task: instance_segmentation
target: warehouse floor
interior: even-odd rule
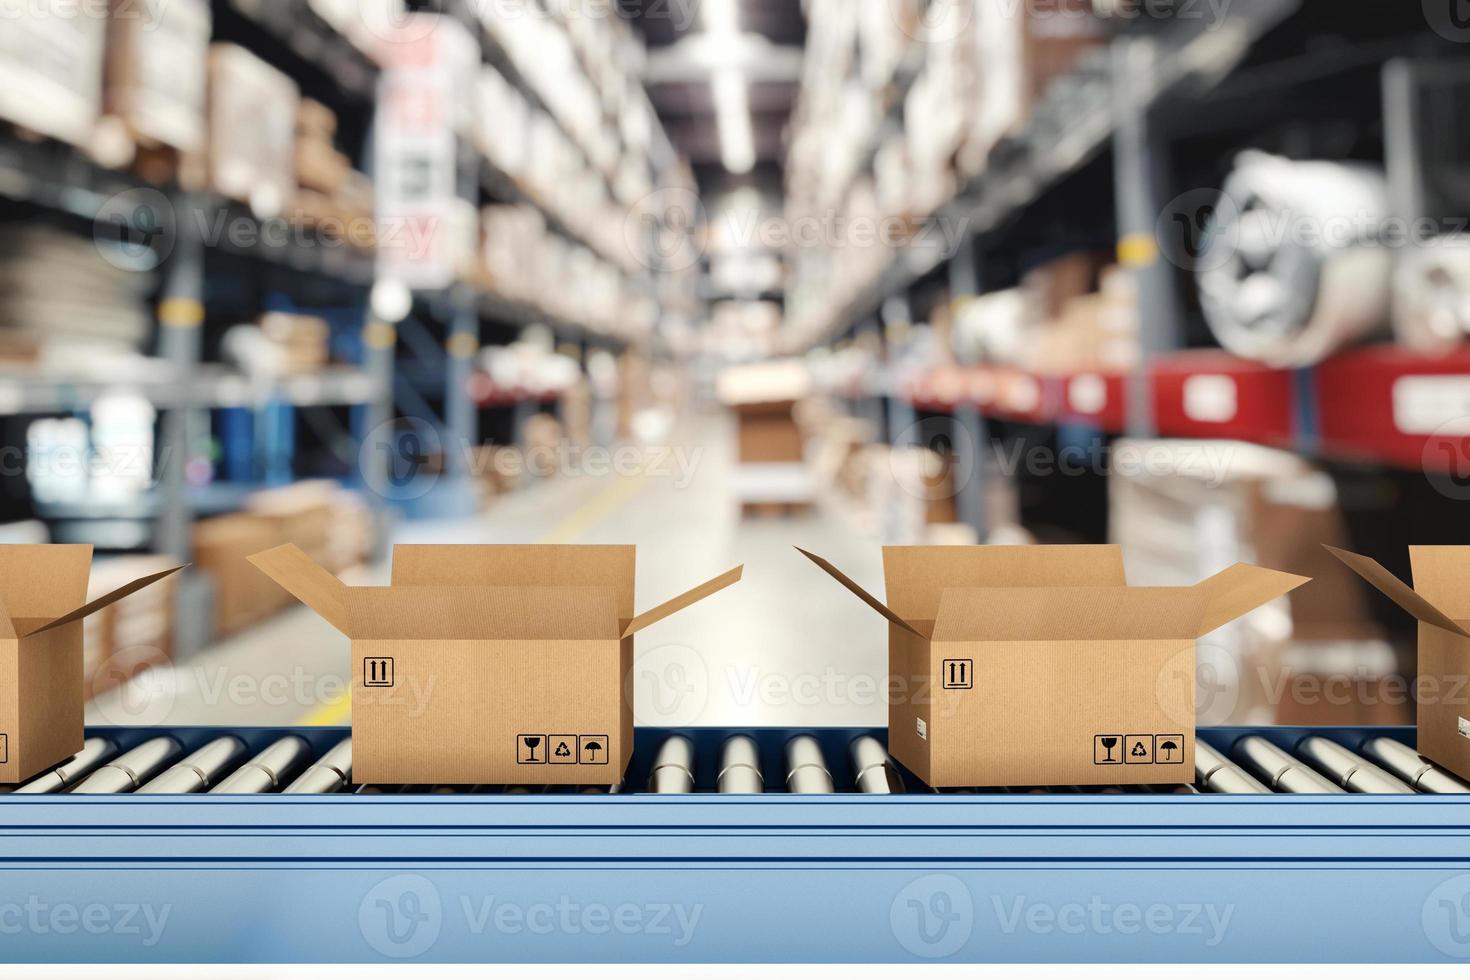
[[[692,481],[653,457],[642,476],[560,476],[538,482],[495,500],[486,512],[470,521],[401,523],[394,540],[418,543],[630,543],[638,545],[637,605],[640,612],[740,562],[746,566],[742,583],[640,633],[637,643],[635,712],[640,725],[885,725],[881,686],[886,670],[886,632],[883,622],[794,550],[796,544],[823,555],[881,596],[882,576],[878,541],[838,505],[824,502],[809,516],[742,520],[729,486],[733,460],[733,432],[723,418],[697,418],[675,437],[692,466]],[[349,643],[308,609],[295,607],[260,626],[222,642],[170,670],[149,672],[132,685],[105,695],[87,709],[89,724],[251,725],[346,724],[351,714],[344,692]],[[387,569],[380,569],[367,582],[386,583]]]

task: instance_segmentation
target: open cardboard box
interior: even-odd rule
[[[881,603],[822,557],[801,552],[889,621],[889,753],[932,787],[1182,784],[1194,781],[1195,639],[1308,581],[1302,577],[1239,563],[1192,587],[1129,587],[1125,580],[1121,549],[1115,545],[1079,546],[976,546],[884,547],[883,552],[888,603]]]
[[[1465,779],[1470,779],[1470,546],[1413,546],[1409,548],[1414,587],[1410,587],[1372,558],[1324,545],[1336,557],[1418,621],[1417,752]]]
[[[83,619],[184,567],[174,566],[136,578],[90,602],[86,601],[93,546],[84,544],[0,545],[0,785],[20,782],[68,759],[84,747]]]
[[[479,784],[610,785],[620,782],[633,749],[631,692],[624,683],[632,670],[635,633],[739,581],[742,565],[635,617],[634,613],[634,546],[549,546],[397,545],[394,550],[390,587],[348,587],[291,544],[249,557],[258,568],[352,640],[352,713],[354,781],[371,784]]]

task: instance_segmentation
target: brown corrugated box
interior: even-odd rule
[[[737,423],[738,460],[742,463],[801,462],[803,458],[803,439],[792,414],[793,402],[742,404],[734,407]]]
[[[1417,747],[1421,755],[1465,778],[1470,778],[1470,546],[1411,546],[1409,550],[1415,587],[1411,588],[1373,559],[1326,545],[1331,553],[1418,621]]]
[[[76,754],[83,746],[83,660],[82,621],[85,617],[179,570],[179,565],[138,578],[90,602],[86,599],[92,552],[91,545],[0,545],[0,784],[18,783]]]
[[[634,615],[634,546],[396,546],[389,587],[348,587],[290,544],[251,557],[251,562],[352,640],[352,718],[355,780],[362,783],[609,785],[619,782],[632,753],[632,706],[626,680],[633,663],[635,633],[740,580],[740,566],[638,616]]]
[[[289,596],[281,590],[261,581],[248,566],[246,559],[250,555],[280,543],[276,522],[266,517],[247,514],[229,514],[197,521],[193,526],[192,543],[195,566],[213,580],[215,613],[214,632],[217,637],[229,635],[254,623],[289,603]]]
[[[1128,588],[1120,548],[1111,544],[1062,546],[888,547],[883,552],[888,603],[881,603],[824,559],[802,552],[889,621],[889,753],[933,787],[1185,783],[1194,781],[1195,639],[1307,581],[1299,576],[1241,564],[1189,588]]]
[[[175,614],[176,578],[161,581],[158,586],[124,598],[86,618],[83,631],[84,667],[84,700],[90,700],[114,686],[126,682],[146,668],[167,663],[171,660]],[[142,576],[171,567],[175,562],[168,555],[149,554],[121,556],[93,562],[87,596],[88,600],[99,598]]]

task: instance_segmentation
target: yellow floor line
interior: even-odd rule
[[[574,510],[571,514],[535,543],[542,544],[561,544],[574,542],[641,490],[647,478],[646,474],[639,475],[618,480],[605,488]],[[312,710],[300,724],[307,727],[327,727],[345,725],[350,718],[351,701],[349,693],[322,704]]]
[[[577,509],[536,543],[543,544],[560,544],[571,543],[577,540],[614,510],[633,497],[642,488],[647,478],[645,473],[621,479],[605,488]]]

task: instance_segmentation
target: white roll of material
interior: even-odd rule
[[[1443,353],[1456,346],[1470,341],[1470,235],[1448,235],[1403,249],[1394,274],[1393,299],[1393,324],[1395,337],[1402,345],[1427,353]]]
[[[1382,169],[1364,164],[1315,161],[1297,162],[1256,151],[1240,153],[1207,230],[1209,244],[1197,271],[1201,303],[1208,325],[1223,347],[1239,356],[1278,367],[1308,367],[1349,344],[1381,334],[1388,323],[1393,253],[1378,240],[1389,216],[1388,187]]]

